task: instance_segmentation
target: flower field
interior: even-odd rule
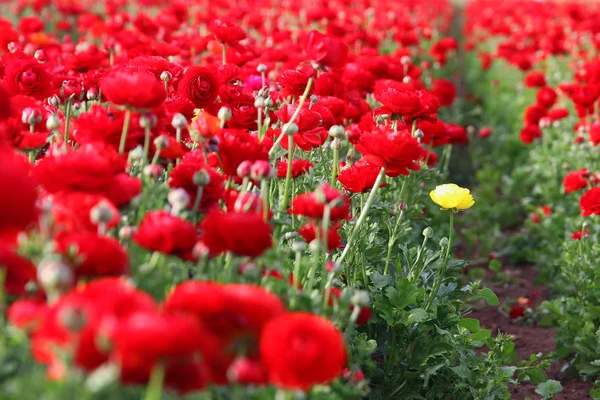
[[[598,149],[600,142],[600,6],[591,1],[477,0],[455,5],[450,0],[264,1],[146,0],[22,0],[4,2],[0,17],[0,373],[0,400],[317,399],[600,399],[600,248],[600,167]]]

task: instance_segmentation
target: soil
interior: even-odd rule
[[[500,307],[483,306],[468,316],[479,319],[483,328],[491,329],[494,334],[500,331],[514,336],[518,359],[529,359],[530,355],[539,353],[548,354],[554,351],[555,343],[553,337],[555,333],[555,329],[533,325],[522,325],[512,321],[501,309],[503,304],[514,304],[519,297],[527,297],[532,298],[532,293],[537,292],[537,297],[534,301],[534,308],[549,296],[546,287],[535,285],[536,268],[531,266],[521,266],[517,267],[505,267],[503,271],[510,278],[509,283],[495,284],[489,281],[488,286],[498,295],[500,302]],[[589,392],[594,387],[594,383],[575,378],[570,378],[561,373],[561,366],[564,364],[557,361],[552,363],[551,368],[547,373],[550,379],[560,381],[563,387],[563,391],[555,396],[553,400],[579,400],[590,399]],[[523,400],[529,397],[536,400],[541,398],[535,391],[536,385],[525,382],[511,388],[512,400]]]

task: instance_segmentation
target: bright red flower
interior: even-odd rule
[[[0,232],[4,230],[18,230],[25,229],[36,221],[37,217],[36,201],[37,197],[36,189],[36,185],[30,177],[30,165],[22,155],[15,153],[12,149],[4,148],[0,148],[0,158],[2,161],[2,166],[0,169],[0,186],[6,189],[6,194],[0,197]]]
[[[215,38],[225,44],[238,48],[240,47],[238,42],[246,38],[246,34],[244,30],[236,24],[228,20],[224,19],[214,19],[209,26],[209,30],[214,34]]]
[[[214,103],[219,93],[219,89],[220,87],[217,75],[207,68],[201,67],[193,66],[186,69],[186,70],[178,85],[178,95],[189,100],[198,108],[203,108]]]
[[[229,251],[241,256],[255,257],[259,256],[272,246],[271,226],[264,221],[261,215],[253,213],[233,212],[223,213],[214,211],[208,214],[201,223],[202,233],[201,240],[208,247],[211,255],[217,255]]]
[[[370,191],[374,185],[380,170],[380,167],[366,163],[364,158],[358,161],[359,162],[348,167],[342,167],[342,168],[338,176],[338,180],[346,190],[352,193],[362,193]],[[380,188],[386,185],[385,184],[381,184]]]
[[[524,82],[526,87],[531,88],[536,88],[534,87],[541,88],[545,86],[546,86],[546,80],[544,74],[541,72],[536,71],[532,71],[525,76],[525,78]]]
[[[322,317],[308,313],[299,312],[285,314],[271,321],[265,328],[260,343],[260,350],[261,358],[267,370],[270,382],[279,387],[290,389],[309,390],[314,384],[325,384],[335,379],[341,375],[347,360],[347,353],[343,335],[330,321]]]
[[[146,249],[152,251],[158,251],[165,254],[172,254],[177,255],[183,258],[190,258],[192,250],[197,241],[197,236],[195,226],[187,221],[173,216],[166,212],[162,211],[151,211],[146,214],[133,238],[134,242]]]
[[[600,214],[600,187],[595,187],[588,190],[580,199],[579,203],[582,216],[588,216],[598,214]]]
[[[369,307],[360,307],[359,315],[356,321],[356,325],[360,326],[368,323],[368,322],[372,316],[372,312]],[[328,302],[330,306],[334,306],[334,299],[338,301],[342,293],[340,289],[334,287],[330,289],[330,297]],[[349,308],[352,312],[356,306],[352,305]]]
[[[534,140],[542,137],[542,133],[541,130],[538,125],[530,125],[532,124],[525,126],[520,132],[520,140],[525,144],[531,144]]]
[[[563,184],[565,191],[565,193],[569,193],[580,190],[585,189],[589,184],[588,180],[590,171],[587,168],[575,171],[573,171],[567,174],[563,180]]]
[[[292,162],[292,179],[302,175],[308,173],[313,166],[313,164],[306,160],[302,159],[294,159]],[[279,160],[277,163],[277,178],[286,178],[287,174],[288,160]]]
[[[586,237],[590,234],[589,230],[578,230],[574,232],[573,232],[570,238],[576,240],[580,240],[583,238],[581,237]]]
[[[193,208],[198,192],[198,186],[194,181],[194,176],[198,173],[202,171],[208,174],[209,180],[208,184],[202,187],[201,200],[197,211],[205,212],[217,206],[220,199],[222,199],[224,191],[223,176],[213,168],[206,165],[203,154],[201,150],[195,150],[184,157],[181,163],[176,166],[170,173],[168,183],[170,188],[182,188],[187,192],[190,197],[189,208]]]
[[[554,89],[548,86],[544,86],[538,91],[536,95],[537,104],[541,105],[547,109],[550,109],[556,102],[558,96]]]
[[[322,145],[327,139],[328,133],[323,123],[323,116],[318,112],[303,107],[295,120],[298,130],[293,136],[293,141],[296,146],[305,151],[309,151]],[[298,105],[288,105],[275,112],[277,116],[284,124],[289,122],[297,109]],[[282,147],[288,149],[288,141],[286,137],[281,143]]]
[[[283,72],[277,82],[283,87],[283,96],[301,96],[304,92],[306,88],[310,76],[299,70],[295,69],[293,70],[287,70]],[[314,91],[314,84],[313,86],[310,91]]]
[[[53,90],[51,85],[52,77],[40,63],[32,56],[22,53],[8,53],[1,56],[5,66],[3,82],[4,87],[10,95],[16,95],[20,94],[32,97],[39,100],[44,100],[51,95]]]
[[[420,166],[417,161],[422,158],[424,150],[418,141],[408,131],[396,132],[392,132],[382,129],[368,133],[364,133],[360,138],[355,148],[361,153],[368,163],[383,168],[387,168],[385,172],[387,176],[394,177],[401,175],[408,175],[410,170],[415,171],[419,170]]]
[[[77,278],[82,277],[113,276],[123,275],[128,271],[128,255],[116,239],[91,232],[72,232],[60,234],[56,240],[56,251],[69,261],[73,267]]]
[[[347,64],[349,50],[347,45],[339,38],[330,35],[326,35],[314,30],[306,34],[303,41],[305,53],[306,53],[309,60],[333,69],[341,69]]]
[[[582,107],[587,108],[593,105],[597,100],[600,93],[598,86],[589,84],[587,85],[579,86],[572,92],[570,96],[573,102],[577,105]]]
[[[298,195],[292,200],[289,212],[294,215],[301,215],[310,218],[319,219],[323,218],[325,206],[335,201],[330,211],[330,216],[331,222],[349,218],[349,197],[346,195],[331,187],[327,184],[323,184],[314,192],[306,193]]]
[[[51,196],[51,214],[56,225],[59,230],[70,231],[98,231],[99,225],[98,221],[92,221],[91,215],[91,211],[97,207],[102,207],[109,211],[112,217],[105,225],[105,229],[111,229],[118,225],[120,218],[119,211],[111,201],[100,195],[78,192],[60,192]]]
[[[10,249],[2,246],[0,246],[0,270],[3,274],[3,286],[6,293],[12,296],[21,296],[26,294],[26,290],[25,287],[28,282],[36,282],[36,268],[31,261],[20,256]]]
[[[534,104],[527,107],[525,111],[524,118],[524,123],[527,125],[538,125],[541,119],[547,115],[547,111],[545,107],[538,104]]]
[[[444,79],[440,79],[433,81],[431,92],[438,97],[441,106],[449,106],[453,104],[456,97],[456,89],[454,84],[450,80]]]
[[[308,244],[317,238],[317,229],[320,234],[319,237],[322,238],[324,237],[323,227],[319,225],[318,227],[314,223],[306,224],[301,227],[297,231]],[[327,235],[327,250],[332,251],[341,247],[342,247],[341,240],[342,238],[338,231],[339,227],[336,223],[335,225],[330,226]]]
[[[257,135],[245,131],[232,129],[223,129],[219,134],[219,152],[223,173],[228,176],[236,176],[238,166],[244,161],[269,160],[269,151],[273,143],[271,138],[267,137],[260,141]]]
[[[160,106],[164,102],[166,95],[163,83],[158,80],[155,75],[145,70],[131,67],[124,67],[110,72],[101,79],[100,84],[100,89],[102,93],[112,104],[139,109],[149,109]]]
[[[263,216],[263,211],[264,201],[258,195],[248,192],[241,194],[236,190],[230,189],[226,195],[225,204],[228,212],[239,212],[254,213]],[[268,209],[268,214],[269,218],[272,217],[272,212]]]
[[[569,113],[570,112],[566,109],[562,108],[556,108],[548,111],[547,117],[552,121],[557,121],[565,118],[568,117]]]

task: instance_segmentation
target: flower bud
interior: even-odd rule
[[[260,109],[265,108],[265,99],[261,97],[257,97],[255,100],[254,105],[255,108]]]
[[[415,138],[420,139],[422,139],[424,136],[424,132],[420,129],[416,129],[414,133]]]
[[[193,247],[192,251],[192,255],[195,259],[200,260],[205,258],[209,256],[209,249],[203,242],[199,242]]]
[[[410,76],[405,76],[402,80],[403,83],[410,83],[412,79],[411,78]]]
[[[47,56],[44,50],[40,49],[39,49],[35,51],[34,56],[37,61],[41,64],[43,64],[47,62],[48,60]]]
[[[205,170],[201,169],[194,174],[192,179],[194,183],[198,186],[205,186],[209,184],[210,182],[210,177],[209,173]]]
[[[257,264],[253,262],[248,262],[242,264],[239,269],[240,274],[246,277],[259,277],[260,275],[260,270]]]
[[[284,234],[284,240],[289,241],[290,241],[296,238],[298,234],[297,232],[293,231],[292,232],[288,232]]]
[[[218,112],[218,117],[223,123],[228,121],[231,119],[232,115],[232,114],[231,110],[227,107],[221,107]]]
[[[433,235],[433,229],[430,227],[428,227],[423,230],[422,235],[427,238],[431,238]]]
[[[351,304],[352,304],[359,307],[366,307],[370,304],[370,299],[368,291],[362,290],[356,290],[352,296],[350,300]]]
[[[50,131],[52,131],[57,130],[60,126],[60,121],[59,117],[55,114],[52,114],[48,116],[46,123],[46,129]]]
[[[331,262],[328,262],[326,266],[326,270],[330,273],[332,273],[336,274],[342,272],[343,269],[342,266],[334,262],[330,261]]]
[[[173,76],[172,75],[169,71],[163,71],[160,75],[160,79],[165,82],[167,82],[171,80]]]
[[[404,56],[402,57],[401,57],[400,61],[402,65],[406,65],[410,63],[411,62],[411,58],[408,56]]]
[[[143,171],[144,176],[148,177],[149,178],[156,178],[160,177],[162,173],[163,167],[157,164],[152,164],[144,166]]]
[[[375,120],[376,125],[380,125],[384,123],[389,117],[389,115],[385,114],[380,114],[382,115],[378,115]]]
[[[8,49],[10,53],[14,53],[18,51],[19,49],[19,47],[17,43],[13,42],[9,42],[7,46]]]
[[[309,243],[309,248],[311,251],[311,252],[315,253],[319,252],[321,248],[321,244],[319,240],[315,239]]]
[[[259,64],[257,67],[257,72],[261,73],[262,75],[262,73],[266,72],[267,68],[267,66],[263,64]]]
[[[282,133],[286,135],[293,135],[298,132],[299,128],[298,127],[295,123],[287,123],[283,125],[282,129]]]
[[[262,160],[257,160],[252,164],[251,168],[250,177],[255,180],[270,179],[274,176],[274,171],[268,161]]]
[[[128,158],[131,163],[137,161],[141,160],[144,156],[144,154],[142,146],[138,145],[133,149],[129,152]]]
[[[227,370],[226,375],[229,382],[246,385],[261,383],[265,380],[266,372],[264,367],[259,360],[243,357],[237,357],[231,364]]]
[[[71,268],[61,261],[56,259],[50,258],[52,259],[43,259],[39,264],[37,270],[37,277],[40,284],[48,294],[57,295],[66,291],[71,287],[74,281],[74,277]]]
[[[174,129],[182,129],[186,127],[188,123],[188,122],[184,115],[180,113],[176,113],[173,117],[171,123],[171,124]]]
[[[291,250],[294,252],[301,252],[305,250],[306,248],[306,243],[305,243],[301,241],[294,241],[291,246]]]
[[[343,126],[339,125],[332,125],[328,132],[331,137],[336,138],[343,138],[345,133],[345,130]]]
[[[140,126],[144,129],[150,129],[154,127],[157,123],[158,121],[156,115],[152,113],[148,113],[141,115],[139,123],[140,123]]]
[[[90,219],[92,223],[97,224],[105,224],[109,222],[114,218],[111,206],[105,201],[101,201],[95,206],[91,209],[90,214]]]
[[[342,149],[342,141],[338,138],[336,138],[331,141],[330,146],[332,150],[336,150],[338,151]]]
[[[34,125],[38,123],[42,120],[42,116],[40,111],[34,108],[28,107],[22,111],[22,122],[25,124]]]
[[[162,149],[168,147],[169,145],[169,141],[168,137],[164,135],[161,135],[156,138],[155,138],[153,142],[155,147],[158,149]]]
[[[168,194],[167,199],[169,203],[174,209],[181,210],[187,207],[191,200],[189,195],[184,189],[180,188],[176,188],[171,190]]]
[[[53,107],[57,107],[59,106],[61,102],[59,96],[58,96],[55,94],[47,99],[47,103],[51,106]]]
[[[245,160],[240,163],[236,171],[238,176],[241,178],[245,178],[250,176],[252,169],[253,164],[251,161]]]
[[[119,231],[118,233],[121,240],[125,240],[131,238],[136,231],[136,227],[132,226],[123,226]]]
[[[98,100],[99,96],[98,90],[94,88],[90,88],[86,93],[86,99],[90,101],[93,101]]]
[[[445,248],[447,247],[449,242],[448,238],[445,237],[443,238],[439,241],[439,244],[441,248]]]
[[[266,108],[270,108],[273,107],[273,101],[271,97],[267,97],[264,101],[265,101],[265,106]]]
[[[314,104],[318,102],[318,96],[314,94],[313,93],[310,97],[310,100],[311,104]]]

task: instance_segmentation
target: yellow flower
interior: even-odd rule
[[[455,184],[444,184],[436,187],[436,189],[430,192],[430,196],[433,201],[444,209],[463,210],[470,208],[474,203],[473,197],[468,189],[462,188]]]

